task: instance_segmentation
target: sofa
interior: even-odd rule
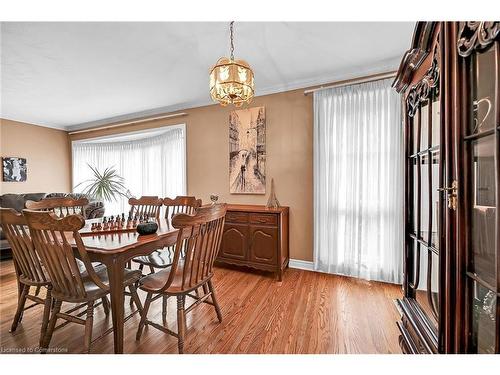
[[[14,194],[6,194],[0,195],[0,207],[5,208],[12,208],[20,213],[25,207],[27,200],[38,201],[45,198],[62,197],[70,197],[76,199],[84,197],[89,198],[85,195],[76,193],[36,193]],[[104,215],[104,203],[99,200],[89,199],[89,203],[85,208],[84,213],[85,219],[99,218]],[[1,252],[0,257],[4,258],[5,249],[10,249],[10,246],[0,226],[0,250]]]

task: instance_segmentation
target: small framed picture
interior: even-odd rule
[[[3,182],[22,182],[26,181],[27,177],[27,166],[25,158],[11,157],[2,157]]]

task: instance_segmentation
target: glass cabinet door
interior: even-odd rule
[[[499,342],[498,312],[500,276],[499,272],[498,219],[497,214],[499,191],[498,183],[499,175],[500,124],[498,107],[499,85],[499,38],[488,46],[476,49],[468,53],[461,53],[459,42],[459,52],[462,56],[462,69],[463,79],[469,89],[463,99],[467,106],[468,119],[462,131],[462,140],[465,153],[465,200],[466,239],[465,243],[466,267],[465,275],[466,281],[466,311],[468,332],[466,337],[466,351],[473,353],[500,353]],[[478,23],[460,23],[461,32],[470,32],[471,28],[485,26]]]
[[[408,285],[411,290],[407,295],[413,296],[424,318],[424,322],[438,337],[439,309],[439,225],[442,195],[438,190],[442,183],[441,150],[441,122],[438,78],[430,70],[428,75],[435,79],[424,82],[429,85],[422,91],[428,94],[424,97],[420,97],[418,105],[414,113],[409,113],[408,126],[409,141],[407,153],[408,179],[407,185],[409,189],[408,194],[407,236],[408,252],[412,262],[412,274]],[[418,83],[414,90],[419,91]]]

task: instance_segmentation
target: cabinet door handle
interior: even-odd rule
[[[450,209],[456,210],[457,208],[457,204],[458,198],[457,200],[458,187],[458,183],[455,179],[452,183],[451,187],[447,187],[439,188],[436,190],[440,192],[445,192],[447,193],[447,197],[448,207]]]

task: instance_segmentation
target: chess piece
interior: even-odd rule
[[[133,219],[133,225],[132,225],[134,229],[137,225],[137,223],[138,219],[136,214]]]
[[[108,228],[108,222],[106,217],[103,217],[102,225],[102,229],[105,230],[109,229]]]
[[[269,208],[276,208],[280,207],[280,204],[276,196],[275,191],[274,180],[272,177],[271,182],[271,191],[268,202],[267,201],[266,207]]]
[[[121,222],[120,217],[121,216],[117,215],[115,221],[115,229],[117,229],[121,228]]]
[[[124,213],[122,213],[121,218],[121,228],[125,228],[126,224],[126,222],[125,218]]]

